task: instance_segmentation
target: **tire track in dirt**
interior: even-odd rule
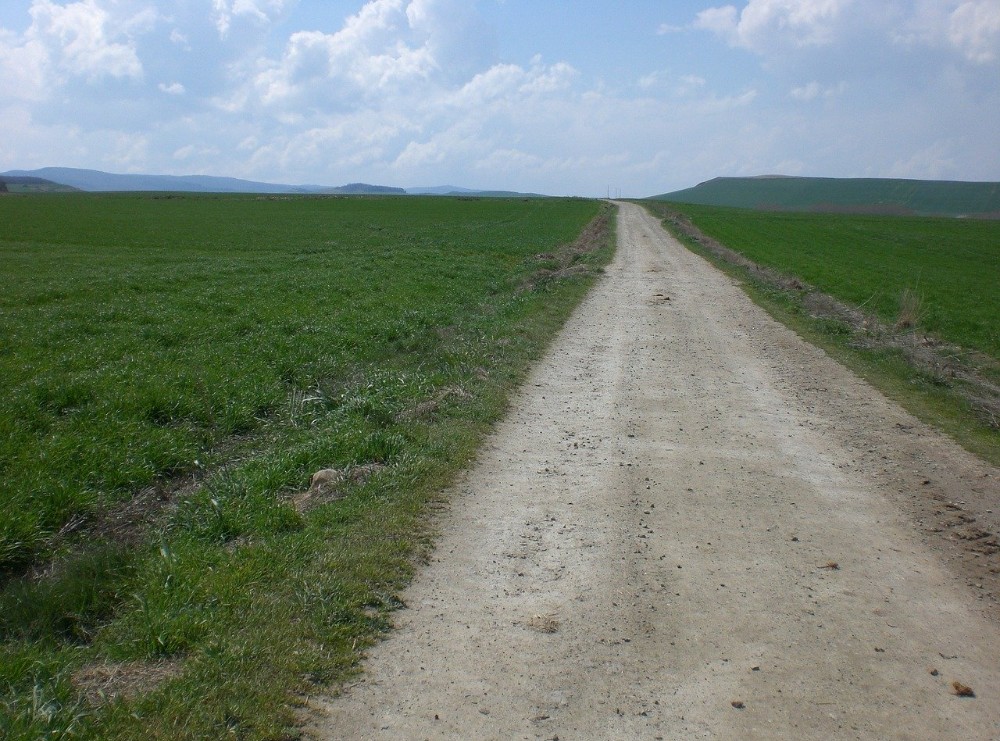
[[[637,205],[621,204],[617,258],[533,373],[455,493],[433,560],[406,591],[394,634],[371,651],[365,675],[338,698],[317,699],[307,732],[319,738],[870,738],[1000,738],[1000,642],[989,602],[948,566],[949,554],[917,529],[903,500],[932,473],[937,484],[983,502],[1000,502],[1000,474],[926,428],[754,306],[727,278],[681,247]],[[958,698],[949,684],[956,679],[976,690],[976,698]]]

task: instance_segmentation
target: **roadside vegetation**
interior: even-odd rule
[[[582,200],[528,200],[73,194],[0,198],[0,375],[0,470],[4,482],[0,536],[0,738],[293,738],[296,704],[354,672],[360,653],[386,629],[399,592],[431,540],[430,512],[505,406],[507,396],[559,327],[614,249],[612,207]]]
[[[994,463],[1000,463],[1000,305],[1000,221],[946,218],[784,213],[649,201],[642,204],[664,219],[664,224],[690,247],[741,279],[755,300],[780,319],[854,368],[921,418],[944,429],[966,447]]]

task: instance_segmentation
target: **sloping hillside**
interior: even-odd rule
[[[0,192],[23,193],[58,192],[73,192],[79,190],[74,187],[54,182],[40,177],[0,175]]]
[[[654,197],[659,200],[706,205],[772,210],[830,211],[965,216],[1000,216],[1000,183],[887,179],[852,179],[764,176],[747,178],[720,177],[702,183],[694,187]]]

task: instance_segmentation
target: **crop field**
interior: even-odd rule
[[[797,276],[823,291],[855,305],[862,305],[891,324],[899,317],[904,296],[917,298],[920,327],[946,340],[1000,358],[1000,227],[1000,221],[945,218],[774,213],[682,204],[678,207],[705,233],[760,264]]]
[[[350,674],[361,650],[384,628],[397,591],[426,542],[425,512],[504,409],[506,395],[567,316],[611,251],[610,211],[593,201],[557,200],[56,194],[0,197],[0,472],[3,481],[0,531],[0,737],[279,738],[293,720],[294,695]],[[310,475],[321,468],[336,471],[331,485],[310,489]]]

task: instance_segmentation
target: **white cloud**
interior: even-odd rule
[[[499,103],[507,106],[517,100],[532,96],[549,94],[569,89],[579,73],[572,67],[562,62],[547,67],[536,56],[531,67],[527,69],[513,64],[498,64],[478,74],[455,91],[445,95],[450,109],[472,111],[483,110],[492,104]]]
[[[414,28],[419,28],[425,30],[432,30],[437,20],[435,4],[434,0],[412,0],[406,8],[406,15],[410,26]]]
[[[4,82],[0,87],[0,99],[16,99],[26,101],[41,101],[47,96],[46,75],[49,62],[48,53],[44,45],[36,40],[21,40],[13,34],[0,29],[0,77]]]
[[[35,0],[30,10],[32,25],[27,34],[28,40],[40,42],[48,49],[49,57],[65,74],[86,77],[92,80],[105,76],[119,78],[141,78],[143,70],[133,41],[114,28],[108,13],[96,0],[83,0],[65,5],[58,5],[50,0]]]
[[[654,88],[662,88],[672,90],[673,94],[682,97],[689,96],[696,93],[707,85],[707,80],[699,75],[686,75],[676,76],[667,71],[657,71],[645,75],[639,78],[636,83],[641,90],[650,90]]]
[[[972,62],[983,64],[993,62],[1000,58],[1000,3],[995,0],[976,0],[962,3],[951,13],[948,26],[948,40]]]
[[[128,13],[122,14],[117,18],[109,17],[111,26],[131,39],[154,29],[164,18],[155,7],[140,7],[134,14]],[[122,7],[121,4],[112,4],[111,8]]]
[[[676,90],[677,94],[684,96],[691,94],[705,87],[707,83],[706,79],[698,75],[685,75],[680,77]]]
[[[739,44],[738,26],[739,22],[739,12],[736,7],[728,5],[721,7],[712,7],[699,12],[693,24],[694,28],[712,32],[724,38],[733,45]]]
[[[813,81],[804,86],[794,88],[790,93],[791,97],[797,100],[808,101],[812,100],[819,96],[821,92],[821,87],[819,83],[815,81]]]
[[[32,0],[26,13],[31,23],[22,34],[0,29],[0,77],[6,84],[0,88],[0,100],[6,97],[39,102],[51,99],[53,92],[74,80],[82,79],[92,84],[116,79],[139,84],[145,74],[138,52],[138,39],[153,30],[161,20],[158,11],[137,0],[83,0],[61,4],[48,0]]]
[[[666,23],[662,23],[657,28],[656,35],[667,35],[667,34],[683,32],[686,27]]]
[[[394,164],[403,169],[418,169],[430,165],[441,164],[449,154],[454,153],[454,149],[441,146],[439,142],[435,141],[422,142],[410,141],[395,160]]]
[[[469,109],[485,105],[491,101],[509,94],[525,83],[527,76],[526,71],[518,65],[510,64],[498,64],[483,72],[476,75],[451,96],[452,103],[457,107]]]
[[[719,96],[712,95],[692,103],[699,114],[708,114],[713,115],[749,106],[758,98],[758,91],[754,89],[749,89],[737,95]]]
[[[293,4],[295,0],[212,0],[213,18],[215,26],[221,38],[226,38],[234,22],[246,20],[258,26],[264,26],[269,24],[283,13]]]
[[[217,156],[220,152],[219,148],[212,146],[197,146],[193,144],[188,144],[174,151],[171,158],[177,161],[186,161],[193,160],[197,162],[201,162],[210,161],[212,157]]]
[[[520,86],[519,91],[531,94],[545,94],[569,88],[578,74],[574,68],[565,62],[559,62],[549,67],[542,65],[540,59],[535,58],[532,70],[527,75],[526,81]]]
[[[741,10],[733,5],[710,7],[698,13],[692,24],[693,28],[712,32],[732,46],[749,50],[766,57],[775,57],[790,49],[802,49],[828,46],[839,43],[850,46],[867,33],[910,46],[924,45],[952,49],[974,64],[985,64],[1000,60],[1000,0],[897,0],[891,3],[872,3],[859,0],[749,0]],[[858,47],[855,52],[862,54],[867,50]]]
[[[159,90],[170,95],[182,95],[185,93],[185,89],[184,85],[178,82],[176,82],[169,84],[161,83],[157,86]]]
[[[119,131],[106,131],[100,133],[101,144],[103,155],[111,168],[118,171],[131,172],[141,172],[149,156],[149,139],[145,134]]]
[[[729,44],[761,53],[773,50],[777,47],[806,47],[827,45],[835,39],[838,26],[856,0],[750,0],[742,11],[731,5],[709,8],[700,12],[694,23],[695,28],[711,31],[724,38]]]
[[[302,31],[291,34],[281,58],[273,60],[264,60],[252,83],[257,99],[266,106],[294,104],[306,98],[321,106],[354,105],[358,102],[379,97],[391,88],[417,83],[428,78],[439,69],[425,28],[428,14],[426,3],[405,5],[401,0],[374,0],[348,19],[342,29],[334,33]]]
[[[846,82],[841,82],[833,86],[823,86],[817,81],[811,81],[805,85],[793,88],[789,94],[792,99],[806,102],[814,100],[821,97],[828,99],[836,97],[844,93],[847,88]]]
[[[660,72],[653,72],[642,76],[637,81],[638,88],[649,89],[657,86],[664,77],[664,73]]]

